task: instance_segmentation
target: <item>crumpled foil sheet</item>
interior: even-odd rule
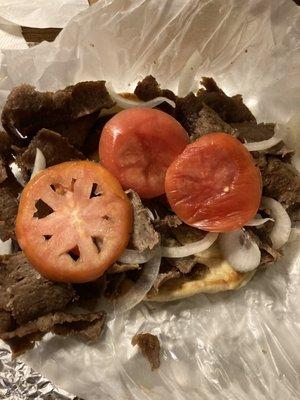
[[[35,371],[23,362],[17,359],[11,360],[11,353],[8,346],[6,346],[1,340],[0,345],[0,399],[13,400],[37,399],[52,400],[79,400],[79,398],[69,394],[63,390],[58,388],[40,374]]]
[[[141,304],[121,317],[108,321],[108,328],[98,343],[88,344],[75,338],[49,336],[23,357],[27,364],[60,387],[87,400],[159,400],[173,398],[177,400],[300,400],[300,259],[299,232],[287,247],[283,258],[275,265],[256,274],[250,283],[239,291],[199,296],[167,304]],[[246,103],[260,121],[279,122],[289,128],[288,144],[300,150],[299,130],[300,78],[300,10],[292,0],[102,0],[85,12],[75,17],[53,43],[44,43],[25,51],[6,51],[1,73],[5,78],[0,81],[0,109],[11,87],[26,82],[45,90],[58,89],[79,81],[103,79],[111,81],[116,90],[129,91],[138,80],[150,73],[165,87],[176,90],[179,77],[187,61],[197,49],[201,57],[195,68],[197,82],[203,76],[213,76],[227,94],[242,93]],[[139,331],[150,332],[159,336],[162,348],[161,367],[151,373],[149,366],[131,343],[131,337]],[[35,383],[44,382],[50,393],[56,390],[41,378],[24,374],[32,385],[32,396],[38,397]],[[18,372],[6,379],[14,384],[23,382]]]

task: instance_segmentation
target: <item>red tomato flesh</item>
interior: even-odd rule
[[[175,213],[185,222],[190,225],[207,231],[224,232],[239,229],[256,214],[260,203],[262,188],[260,171],[255,165],[253,158],[247,149],[233,136],[223,133],[212,133],[202,137],[187,147],[170,166],[166,174],[165,187],[168,200]]]
[[[104,127],[100,139],[99,149],[100,161],[121,183],[124,189],[133,189],[143,198],[152,198],[161,195],[165,192],[164,185],[166,170],[172,162],[184,149],[189,142],[187,133],[181,125],[171,116],[161,111],[155,109],[135,108],[122,111],[114,116]]]
[[[38,270],[40,274],[53,281],[77,283],[87,282],[98,278],[114,263],[127,246],[132,228],[132,212],[131,205],[119,182],[106,170],[100,164],[87,161],[76,161],[58,164],[42,171],[25,186],[21,196],[16,223],[16,233],[19,244],[25,253],[32,266]]]

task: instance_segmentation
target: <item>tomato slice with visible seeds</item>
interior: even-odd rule
[[[204,136],[186,147],[183,153],[172,163],[167,172],[165,182],[166,194],[171,207],[180,218],[188,224],[207,231],[224,232],[239,229],[256,214],[260,203],[262,188],[260,171],[255,165],[254,160],[249,151],[233,136],[223,133],[212,133]]]
[[[187,133],[177,120],[169,115],[157,109],[134,108],[121,111],[108,121],[103,129],[100,140],[99,149],[100,160],[105,167],[118,178],[124,189],[133,189],[143,198],[152,198],[163,194],[165,190],[164,183],[166,171],[171,163],[184,149],[189,142]]]
[[[131,205],[119,182],[104,168],[100,164],[88,161],[75,161],[62,163],[44,170],[40,173],[26,185],[21,195],[16,223],[16,233],[19,244],[30,262],[42,275],[51,280],[63,282],[81,283],[94,280],[103,274],[108,267],[117,259],[127,246],[132,228],[132,212]]]

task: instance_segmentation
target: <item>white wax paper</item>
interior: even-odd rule
[[[0,65],[2,64],[3,56],[2,49],[23,49],[28,48],[28,46],[25,40],[22,35],[20,27],[11,25],[10,26],[6,25],[2,25],[0,22]],[[0,82],[2,80],[1,79],[5,79],[6,74],[3,69],[0,69]],[[1,95],[0,93],[0,97],[1,99]],[[1,124],[0,122],[0,126],[1,128]]]
[[[39,28],[47,28],[52,27],[63,28],[71,18],[80,12],[88,8],[89,4],[88,0],[29,0],[0,0],[0,17],[5,18],[6,20],[18,25],[23,26]]]
[[[283,259],[265,272],[259,272],[247,286],[236,292],[229,292],[212,295],[200,295],[181,301],[165,304],[143,304],[122,317],[109,321],[103,340],[95,344],[87,344],[74,338],[48,337],[25,357],[28,363],[65,390],[89,400],[103,399],[114,400],[137,399],[216,400],[271,400],[275,399],[300,400],[300,267],[299,236],[293,232],[293,239],[286,249]],[[103,0],[89,10],[74,18],[52,44],[45,43],[25,51],[6,52],[7,77],[1,84],[2,101],[10,88],[23,82],[31,83],[43,90],[56,89],[82,80],[93,79],[109,79],[117,90],[130,90],[135,82],[151,72],[165,88],[176,89],[180,74],[186,62],[197,48],[202,56],[198,66],[197,78],[212,75],[228,94],[242,93],[248,104],[260,121],[277,121],[289,127],[288,140],[299,145],[300,73],[300,9],[290,0],[217,0],[211,1],[189,0]],[[135,347],[130,345],[131,337],[139,331],[150,332],[159,335],[162,348],[162,364],[159,370],[152,372]]]

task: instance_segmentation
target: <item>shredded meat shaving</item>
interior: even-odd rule
[[[15,237],[15,220],[17,215],[18,207],[18,199],[20,192],[21,194],[22,187],[17,181],[8,166],[2,164],[3,169],[2,172],[2,181],[0,184],[0,239],[4,241]]]
[[[224,128],[226,132],[232,133],[229,124],[237,122],[251,121],[255,121],[255,117],[253,115],[243,102],[242,95],[236,95],[232,97],[227,96],[217,85],[215,81],[211,78],[203,78],[201,83],[205,87],[200,89],[199,90],[196,96],[192,92],[183,98],[178,98],[176,102],[176,117],[181,123],[192,137],[199,137],[203,131],[208,129],[210,126],[218,129]],[[204,106],[205,105],[209,107],[202,115],[201,112]],[[208,116],[208,110],[213,110],[216,114],[210,113]]]
[[[147,249],[153,249],[160,241],[160,236],[158,232],[156,232],[150,219],[147,209],[143,205],[141,200],[137,193],[131,190],[126,192],[132,204],[133,208],[133,230],[131,238],[130,245],[135,249],[139,251],[143,251]]]
[[[181,275],[179,270],[174,267],[175,268],[173,268],[166,272],[160,272],[157,277],[156,280],[151,289],[151,294],[157,293],[159,288],[166,282],[169,280],[179,278]]]
[[[0,158],[0,184],[7,179],[8,175],[7,174],[6,164],[4,159]]]
[[[79,335],[85,339],[94,341],[99,338],[104,326],[106,315],[104,312],[81,314],[72,314],[64,312],[55,312],[41,317],[17,328],[11,331],[0,332],[0,338],[10,345],[14,356],[18,356],[34,346],[36,341],[41,339],[43,335],[49,332],[60,335]]]
[[[175,228],[182,224],[183,222],[174,214],[169,214],[164,217],[165,218],[160,219],[160,218],[156,220],[153,222],[155,227],[158,231],[163,231],[170,228]]]
[[[170,264],[177,268],[181,273],[185,274],[189,273],[198,262],[197,263],[197,258],[194,256],[188,256],[188,257],[169,259],[168,259]]]
[[[13,89],[6,102],[2,114],[2,123],[7,133],[18,138],[23,137],[32,137],[42,128],[48,128],[63,133],[63,125],[71,123],[84,117],[99,113],[102,108],[111,108],[114,104],[105,87],[105,81],[97,81],[93,82],[82,82],[59,91],[55,92],[39,92],[33,86],[25,84],[19,86]],[[77,126],[74,126],[73,132],[69,138],[71,143],[79,145],[83,143],[87,132],[81,132],[85,137],[75,137]]]
[[[214,132],[223,132],[231,134],[235,133],[234,129],[228,124],[224,121],[221,118],[213,109],[204,104],[202,109],[198,112],[198,117],[195,121],[193,129],[193,133],[190,137],[191,141],[195,141],[202,136]]]
[[[136,334],[132,339],[132,342],[131,342],[133,346],[138,345],[141,351],[143,356],[149,361],[151,368],[152,372],[155,369],[159,368],[160,364],[160,344],[159,340],[156,336],[149,333],[138,333],[140,334]]]
[[[63,310],[68,304],[76,299],[76,293],[70,284],[55,283],[44,278],[29,264],[23,252],[19,252],[8,256],[0,256],[0,309],[10,312],[12,316],[18,324],[22,324],[53,311]]]
[[[257,160],[257,164],[259,167],[262,175],[263,185],[263,193],[264,195],[275,199],[287,207],[300,202],[300,176],[297,172],[290,164],[286,163],[275,157],[271,156],[270,157],[260,156]]]
[[[27,148],[20,154],[16,158],[16,162],[25,174],[25,176],[31,172],[34,164],[36,153],[36,149],[39,148],[43,154],[46,160],[46,168],[66,161],[81,159],[85,159],[85,157],[82,153],[69,143],[66,138],[55,132],[47,129],[41,129],[32,140]]]
[[[133,270],[137,270],[141,268],[142,267],[138,264],[129,264],[117,262],[115,262],[107,271],[108,274],[112,274],[125,272]]]
[[[264,266],[272,262],[272,263],[276,261],[280,258],[281,258],[282,254],[281,252],[273,248],[270,239],[268,238],[268,234],[269,230],[268,227],[263,226],[258,229],[254,227],[252,229],[247,227],[247,231],[258,245],[261,251],[261,259],[260,266]]]
[[[242,96],[238,94],[231,97],[227,96],[217,85],[213,78],[203,77],[201,83],[206,89],[199,89],[197,96],[198,98],[202,99],[203,103],[211,108],[216,111],[223,120],[228,123],[240,122],[249,121],[255,121],[255,117],[243,102]]]
[[[12,141],[9,135],[5,132],[0,131],[0,156],[5,156],[9,153],[12,142]]]

